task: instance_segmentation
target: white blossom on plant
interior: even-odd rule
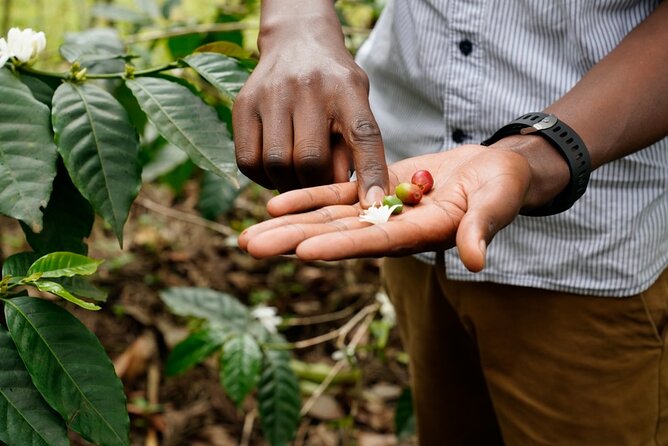
[[[4,38],[0,38],[0,68],[2,68],[5,64],[9,58],[9,54],[6,41]]]
[[[375,203],[367,209],[363,210],[359,217],[360,221],[374,224],[378,224],[383,223],[388,221],[391,214],[399,205],[388,206],[386,205],[378,205],[377,207]]]
[[[34,62],[39,54],[46,48],[46,38],[43,32],[36,32],[30,28],[22,30],[15,27],[9,30],[7,37],[7,47],[6,51],[9,58],[11,58],[16,62],[23,64],[28,64]]]
[[[395,309],[387,294],[381,291],[376,294],[375,297],[377,302],[380,303],[380,308],[379,310],[383,320],[387,322],[392,325],[394,325],[396,321],[396,314]]]
[[[268,331],[273,334],[277,334],[277,326],[282,323],[282,318],[279,316],[277,316],[277,308],[263,305],[259,305],[251,311],[251,316],[258,320],[264,327]]]

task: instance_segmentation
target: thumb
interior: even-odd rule
[[[456,237],[456,243],[461,260],[468,269],[473,272],[479,272],[485,267],[487,250],[489,244],[497,232],[512,222],[520,210],[525,191],[505,185],[501,188],[499,183],[480,190],[469,197],[468,208],[460,223]]]

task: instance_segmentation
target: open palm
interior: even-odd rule
[[[355,183],[343,183],[296,190],[275,197],[266,205],[270,214],[277,217],[248,228],[239,238],[239,246],[258,258],[295,252],[298,257],[307,260],[333,260],[358,257],[407,255],[412,253],[447,249],[457,245],[463,262],[472,272],[483,269],[486,247],[494,234],[513,220],[522,206],[531,180],[531,174],[526,158],[509,151],[491,149],[475,145],[467,145],[449,151],[406,159],[390,166],[391,187],[408,180],[417,169],[428,169],[434,177],[434,188],[414,207],[405,206],[401,214],[392,216],[388,222],[374,225],[359,221],[360,208]]]

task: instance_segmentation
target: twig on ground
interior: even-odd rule
[[[278,350],[292,350],[308,348],[337,338],[337,347],[341,345],[347,335],[364,317],[370,313],[375,313],[381,305],[374,303],[364,307],[342,326],[329,332],[310,338],[294,342],[278,343],[266,343],[266,348]]]
[[[257,416],[257,409],[253,409],[245,416],[241,439],[240,446],[249,446],[253,429],[254,423]]]
[[[314,391],[311,396],[302,407],[300,412],[301,416],[305,416],[311,409],[317,400],[324,392],[338,373],[339,373],[348,360],[345,357],[338,361],[327,376]],[[374,317],[373,313],[369,314],[368,311],[365,315],[366,319],[360,324],[352,339],[345,347],[346,350],[354,350],[361,341],[366,333]]]
[[[297,317],[291,318],[285,321],[285,325],[290,326],[298,326],[311,325],[329,322],[345,318],[352,314],[355,309],[351,306],[335,312],[329,313],[310,316],[301,317]]]
[[[149,366],[147,380],[147,400],[151,408],[152,407],[157,407],[159,403],[159,393],[160,371],[159,365],[155,362],[154,362]],[[154,427],[150,427],[147,433],[145,442],[145,446],[157,446],[159,445],[157,432]]]
[[[145,197],[138,197],[135,201],[136,204],[149,210],[163,215],[172,218],[196,225],[200,226],[229,237],[232,236],[237,236],[236,231],[229,227],[219,223],[207,220],[197,215],[191,214],[159,204]]]

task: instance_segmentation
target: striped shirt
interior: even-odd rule
[[[390,0],[369,39],[358,52],[358,61],[371,80],[370,102],[383,136],[389,162],[416,155],[444,151],[464,143],[479,143],[513,118],[530,111],[540,111],[564,94],[598,61],[609,52],[658,5],[659,1],[605,0],[496,1]],[[621,297],[638,293],[649,287],[668,264],[668,138],[648,148],[598,168],[592,175],[588,190],[570,211],[550,217],[520,217],[498,234],[488,248],[487,267],[476,275],[465,269],[454,248],[445,253],[446,275],[453,280],[485,281],[592,295]]]

